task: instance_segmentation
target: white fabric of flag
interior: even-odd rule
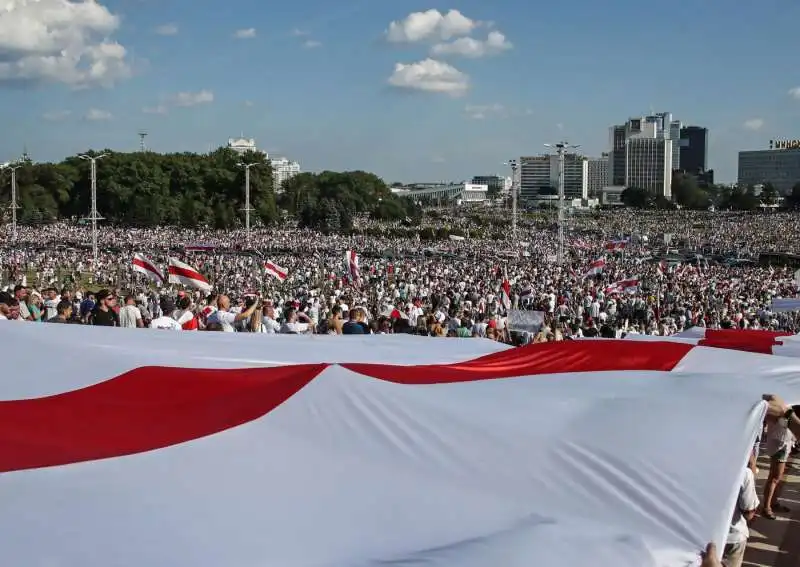
[[[560,567],[590,562],[618,567],[686,566],[709,539],[721,546],[727,533],[742,471],[765,410],[760,394],[775,391],[792,403],[800,400],[800,359],[662,341],[588,340],[538,344],[514,350],[484,339],[440,341],[414,336],[313,337],[214,333],[176,333],[168,338],[148,330],[0,323],[0,350],[6,364],[0,392],[0,474],[2,554],[7,565],[60,565],[66,567],[217,567],[221,565],[301,567],[424,565],[431,567]],[[47,352],[59,369],[26,363],[35,352]]]

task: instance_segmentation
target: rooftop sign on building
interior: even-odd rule
[[[796,139],[791,140],[770,140],[769,145],[769,149],[774,150],[796,149],[800,149],[800,140]]]

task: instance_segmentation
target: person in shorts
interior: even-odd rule
[[[762,516],[769,519],[776,519],[775,512],[786,513],[790,511],[788,507],[779,502],[787,463],[790,457],[791,451],[796,439],[788,427],[788,421],[786,417],[769,420],[767,428],[765,449],[770,458],[770,470],[764,486]]]

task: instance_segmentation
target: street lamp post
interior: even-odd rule
[[[568,149],[576,149],[580,147],[579,145],[571,145],[567,142],[561,142],[554,144],[545,144],[546,147],[555,148],[559,159],[558,166],[558,238],[557,261],[558,265],[563,265],[565,260],[564,239],[564,226],[565,222],[564,207],[565,186],[564,175],[565,154]]]
[[[505,163],[512,169],[512,183],[511,187],[512,201],[512,233],[515,238],[517,235],[517,220],[518,194],[517,177],[516,173],[518,167],[518,163],[516,159],[512,159]]]
[[[6,164],[7,165],[0,166],[0,169],[9,169],[11,172],[11,202],[10,206],[12,217],[12,240],[17,241],[17,210],[20,208],[17,202],[17,195],[16,172],[22,165],[18,165],[14,166]]]
[[[250,198],[250,168],[256,166],[265,165],[260,162],[255,162],[249,164],[239,163],[238,166],[245,168],[245,205],[243,209],[245,211],[246,233],[246,241],[248,246],[250,246],[251,238],[251,223],[250,214],[252,210]]]
[[[97,220],[103,220],[103,217],[100,217],[97,208],[97,196],[96,161],[104,157],[108,154],[102,154],[98,156],[80,155],[78,157],[90,162],[91,196],[91,204],[90,219],[92,222],[92,235],[93,257],[93,266],[97,266],[98,256],[98,247]]]

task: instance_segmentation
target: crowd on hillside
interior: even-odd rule
[[[158,326],[165,313],[192,319],[187,328],[225,331],[349,333],[409,332],[436,336],[485,337],[518,342],[556,340],[598,336],[617,337],[631,333],[670,335],[692,326],[762,328],[796,331],[800,328],[798,313],[771,313],[770,306],[773,297],[795,297],[797,288],[792,268],[760,266],[749,260],[761,252],[792,251],[800,226],[800,216],[786,213],[766,215],[682,212],[618,212],[571,216],[562,265],[558,263],[556,234],[551,216],[522,219],[515,238],[509,225],[506,240],[471,239],[465,218],[445,215],[422,223],[460,227],[468,236],[429,242],[395,235],[394,227],[361,220],[361,228],[370,228],[370,236],[325,235],[295,228],[254,229],[248,238],[243,230],[155,228],[139,229],[100,227],[98,263],[93,262],[90,227],[71,224],[19,227],[15,240],[8,230],[0,248],[4,285],[10,286],[1,307],[7,317],[38,322],[54,318],[57,300],[73,305],[70,320],[102,325],[95,314],[107,306],[115,316],[107,323],[120,326]],[[163,267],[168,257],[177,257],[202,273],[214,289],[211,293],[172,285],[157,286],[132,270],[131,259],[139,251]],[[353,250],[359,257],[359,273],[356,280],[344,264],[344,252]],[[285,269],[289,276],[282,282],[263,270],[267,260]],[[508,311],[527,313],[522,323]],[[723,254],[741,261],[723,261]],[[120,313],[137,311],[132,319]]]

